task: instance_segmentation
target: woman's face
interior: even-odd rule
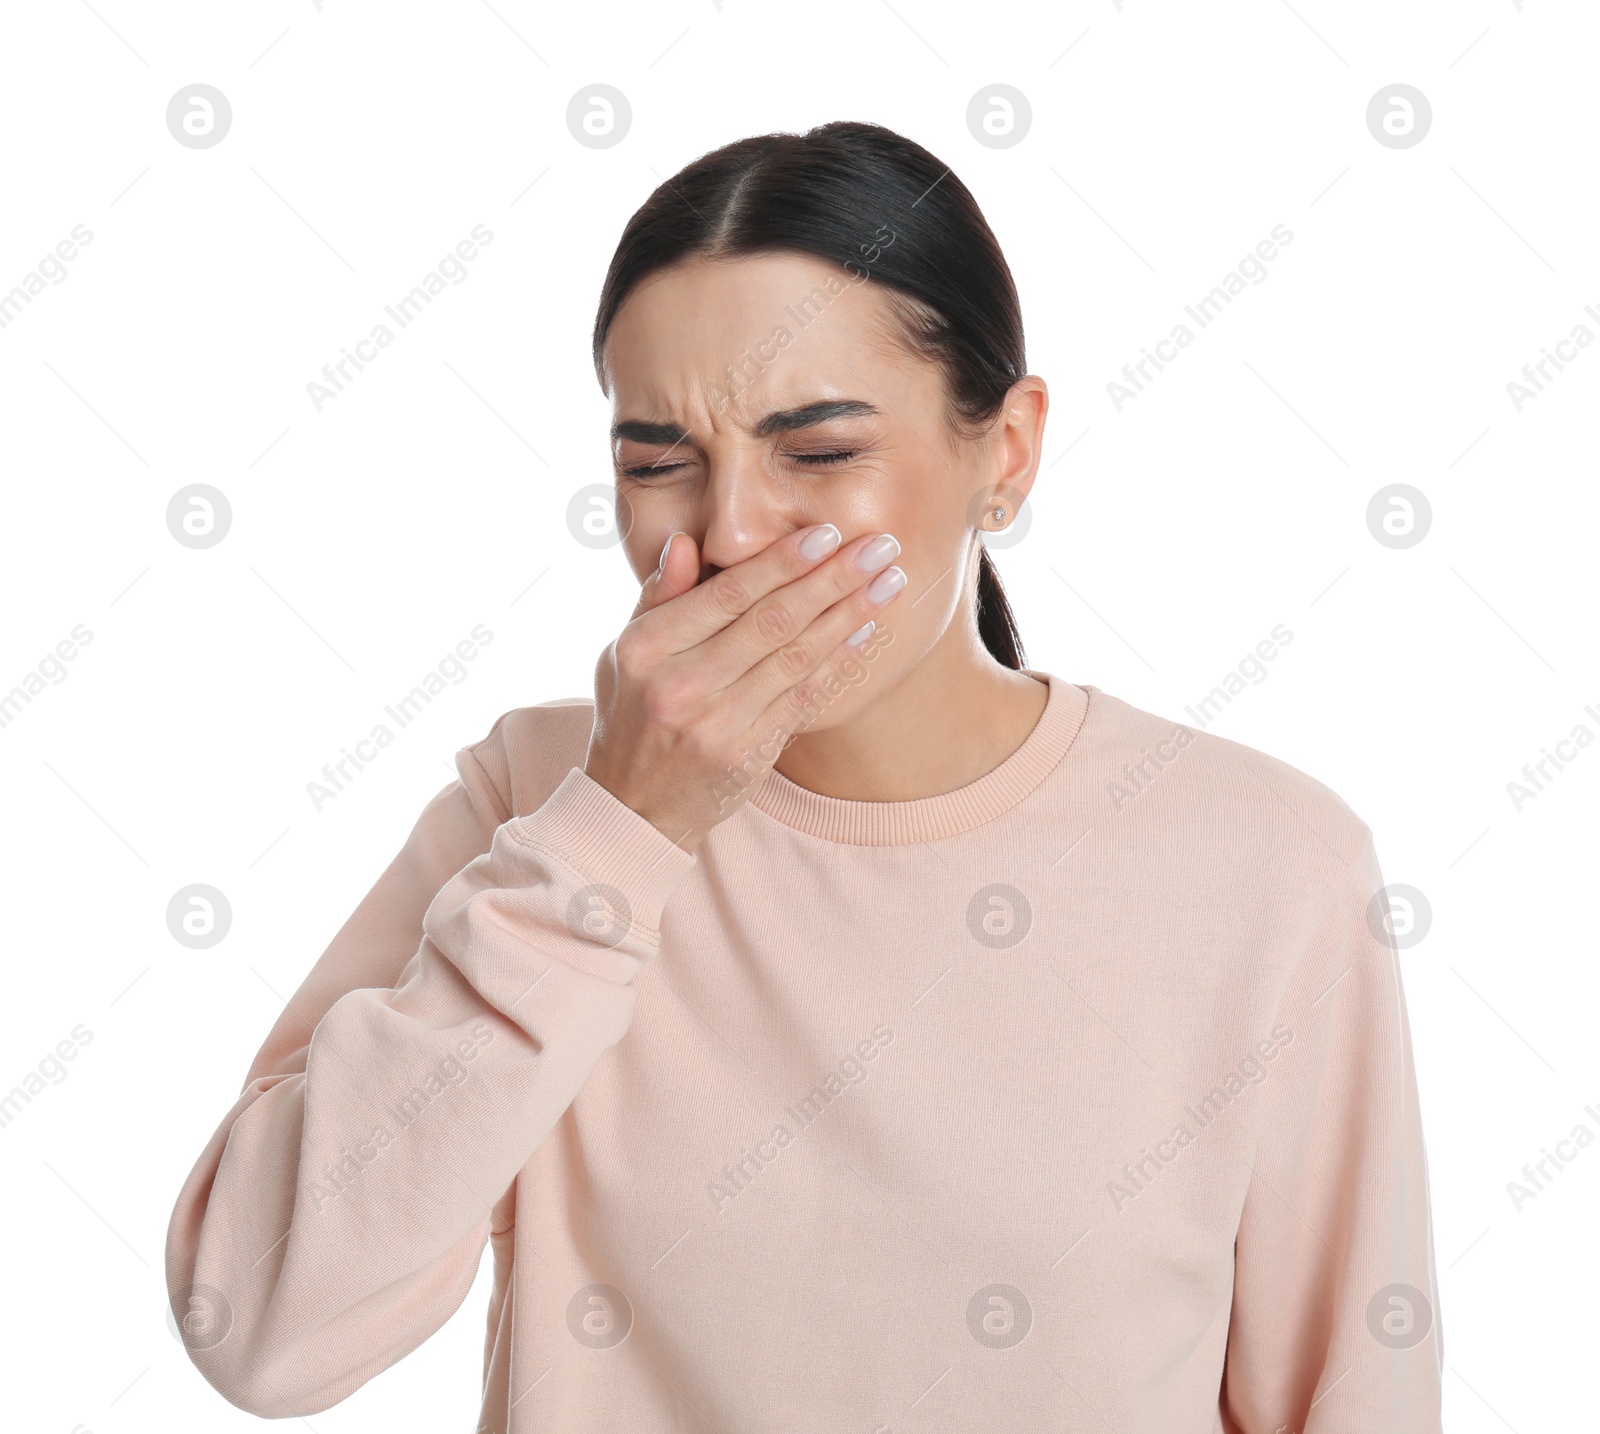
[[[805,526],[832,521],[847,541],[865,534],[892,533],[902,547],[895,561],[907,574],[906,589],[876,617],[889,642],[868,643],[867,679],[844,686],[808,730],[831,725],[899,680],[943,640],[978,643],[973,608],[978,526],[997,501],[1012,520],[1034,477],[1046,401],[1044,383],[1032,375],[1018,382],[986,437],[959,439],[949,429],[942,368],[903,347],[880,285],[810,256],[783,252],[711,261],[696,258],[650,275],[629,294],[608,331],[603,366],[613,405],[613,450],[619,510],[632,512],[624,549],[641,583],[654,569],[666,539],[676,529],[692,534],[701,548],[702,581]]]

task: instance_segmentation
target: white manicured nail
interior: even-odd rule
[[[869,572],[881,567],[898,555],[901,550],[899,543],[891,534],[882,534],[858,551],[857,562],[862,571]]]
[[[835,549],[839,545],[841,538],[840,530],[830,522],[815,529],[802,540],[799,546],[800,555],[809,562],[819,559]]]
[[[885,602],[895,594],[900,591],[907,581],[906,575],[900,567],[896,566],[887,569],[872,580],[866,590],[867,598],[876,603]]]
[[[860,646],[874,630],[875,620],[869,620],[844,640],[845,644],[852,647]]]
[[[657,574],[660,574],[664,569],[664,565],[669,553],[673,541],[677,535],[677,529],[669,536],[665,542],[658,561]]]

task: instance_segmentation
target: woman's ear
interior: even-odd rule
[[[1048,404],[1048,387],[1043,379],[1029,373],[1012,386],[990,432],[989,449],[991,457],[988,486],[979,496],[974,524],[991,532],[1012,525],[1037,476]]]
[[[1001,415],[1004,421],[1000,471],[996,480],[1014,489],[1024,497],[1030,491],[1037,473],[1048,406],[1048,389],[1044,379],[1030,374],[1017,381],[1009,393]]]

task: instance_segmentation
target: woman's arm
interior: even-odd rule
[[[1235,1287],[1221,1413],[1229,1434],[1439,1433],[1442,1351],[1425,1156],[1407,1015],[1395,948],[1371,913],[1386,911],[1371,832],[1358,851],[1337,878],[1324,919],[1285,992],[1276,1023],[1293,1034],[1268,1069],[1262,1131],[1235,1245]]]
[[[329,1408],[422,1343],[455,1311],[471,1287],[496,1206],[605,1052],[628,1029],[634,1006],[633,976],[658,950],[661,908],[695,859],[575,767],[535,813],[501,822],[484,852],[466,779],[481,793],[488,783],[469,752],[458,760],[464,779],[431,800],[400,854],[335,938],[255,1059],[247,1085],[184,1183],[168,1228],[166,1263],[169,1294],[193,1363],[229,1402],[266,1418],[310,1414]],[[425,903],[420,944],[394,980],[394,942],[415,933],[417,903]],[[462,843],[474,841],[479,854],[459,866]]]

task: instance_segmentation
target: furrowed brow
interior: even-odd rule
[[[876,417],[880,411],[869,403],[857,400],[824,400],[795,408],[766,414],[753,431],[759,437],[812,427],[840,417]],[[612,441],[628,440],[646,444],[678,444],[688,437],[686,430],[674,423],[637,420],[621,420],[610,429]]]
[[[754,428],[755,436],[764,437],[779,432],[786,432],[815,426],[836,418],[847,417],[877,417],[879,412],[873,405],[857,400],[825,400],[788,410],[769,413]]]
[[[687,437],[686,429],[669,422],[663,423],[635,420],[624,420],[613,425],[610,432],[613,441],[628,440],[645,444],[677,444]]]

